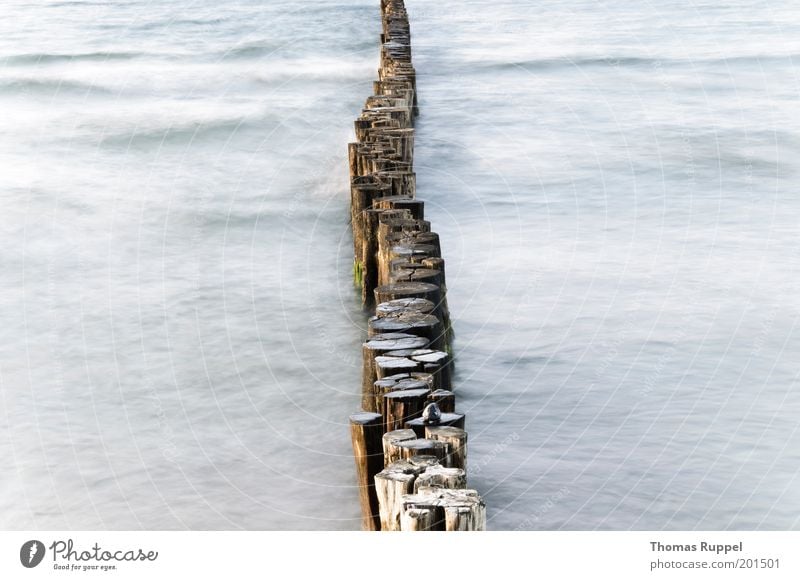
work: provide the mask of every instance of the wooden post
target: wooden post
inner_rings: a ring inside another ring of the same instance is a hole
[[[477,492],[473,490],[460,490],[456,491],[443,492],[444,497],[440,500],[445,512],[445,531],[486,531],[486,508],[484,503]]]
[[[428,398],[428,403],[436,403],[441,411],[444,413],[455,413],[455,395],[452,391],[444,389],[437,389],[432,391]]]
[[[418,493],[422,488],[458,489],[462,489],[466,488],[466,475],[463,469],[455,468],[449,468],[438,465],[427,467],[424,472],[418,475],[414,482],[414,493]]]
[[[406,309],[380,317],[376,316],[371,318],[368,323],[368,330],[369,336],[391,332],[396,332],[416,335],[428,339],[430,348],[435,349],[443,348],[445,344],[443,328],[439,318],[431,314],[424,314],[410,309]]]
[[[412,440],[417,438],[416,433],[410,429],[401,429],[385,433],[382,438],[382,447],[385,467],[401,457],[399,451],[395,451],[395,445],[402,441]],[[397,455],[395,459],[391,459],[393,455]]]
[[[379,499],[380,526],[382,531],[400,531],[400,516],[403,496],[413,491],[414,475],[400,470],[390,471],[386,470],[377,474],[375,479],[376,493]]]
[[[442,413],[438,426],[447,426],[456,427],[460,429],[464,429],[465,419],[465,415],[458,413]],[[404,428],[413,430],[419,438],[425,438],[425,430],[428,426],[421,417],[406,422]]]
[[[374,390],[376,401],[377,412],[383,414],[385,410],[383,398],[386,394],[396,391],[425,389],[430,392],[433,378],[432,376],[424,373],[406,373],[392,375],[375,381],[374,386]]]
[[[452,362],[447,352],[430,349],[416,349],[406,348],[384,352],[385,356],[390,357],[405,357],[417,363],[420,371],[431,374],[434,378],[434,388],[452,390],[451,377]],[[382,334],[377,336],[386,336],[386,334]]]
[[[426,256],[431,254],[433,246],[425,248],[412,244],[408,247],[397,244],[405,239],[412,232],[427,231],[430,227],[430,223],[423,220],[416,220],[392,215],[386,210],[379,222],[377,235],[378,241],[376,261],[378,269],[378,285],[390,283],[389,275],[391,261],[397,257],[425,253]],[[393,214],[400,210],[392,210]]]
[[[376,307],[376,316],[381,317],[391,316],[403,312],[410,311],[417,312],[421,314],[431,314],[435,309],[435,304],[428,300],[420,298],[403,298],[380,303]]]
[[[439,301],[440,289],[436,285],[419,282],[400,282],[402,283],[385,284],[374,289],[376,303],[386,302],[402,298],[420,298],[428,300],[432,302],[436,305]]]
[[[432,528],[447,531],[483,531],[486,527],[486,511],[484,502],[475,490],[461,489],[450,490],[446,489],[420,488],[416,494],[407,495],[402,498],[401,513],[401,521],[405,522],[402,516],[410,510],[433,510],[436,514]]]
[[[378,263],[377,259],[378,247],[378,228],[381,218],[398,217],[410,218],[409,210],[382,210],[366,209],[361,212],[360,231],[354,231],[354,236],[358,236],[359,240],[354,240],[354,245],[361,247],[361,258],[363,262],[362,289],[362,301],[365,305],[370,304],[374,294],[374,290],[378,284]]]
[[[436,254],[432,245],[411,243],[405,240],[406,234],[400,233],[395,234],[389,234],[387,237],[388,243],[385,244],[383,251],[379,250],[378,259],[380,263],[379,268],[382,273],[379,277],[379,282],[382,284],[389,282],[387,277],[389,269],[388,267],[392,261],[401,259],[412,263],[421,264],[426,259]]]
[[[430,392],[429,388],[419,389],[399,390],[386,393],[383,397],[383,406],[385,410],[385,431],[389,432],[403,428],[406,422],[421,416],[423,408],[427,403],[427,398]]]
[[[415,439],[398,442],[394,444],[390,447],[390,452],[393,459],[399,454],[399,459],[410,459],[417,455],[434,456],[440,461],[446,460],[447,452],[447,443],[425,439]]]
[[[444,510],[439,504],[439,496],[426,491],[421,493],[404,495],[400,500],[399,504],[401,531],[445,531],[445,517]]]
[[[422,264],[425,268],[429,268],[434,269],[440,271],[441,275],[441,282],[444,286],[445,282],[445,260],[440,257],[433,257],[429,258],[422,259]]]
[[[466,471],[467,453],[467,433],[462,429],[456,427],[446,426],[425,426],[425,438],[445,442],[448,446],[448,454],[442,464],[447,467],[458,468]]]
[[[443,389],[452,390],[452,370],[453,364],[450,356],[447,352],[428,349],[421,350],[411,355],[411,359],[421,364],[423,371],[434,375],[435,387]]]
[[[416,195],[416,176],[413,171],[382,171],[376,172],[376,176],[386,183],[390,186],[390,191],[389,195],[394,196],[406,196],[413,199]],[[417,219],[424,219],[422,212]]]
[[[424,472],[428,466],[424,464],[416,464],[401,459],[388,465],[375,476],[375,487],[378,500],[381,531],[400,531],[400,516],[402,505],[402,500],[404,496],[414,491],[414,483],[418,474]]]
[[[366,305],[370,304],[374,294],[374,289],[377,285],[377,263],[376,259],[377,249],[377,226],[380,214],[380,210],[370,210],[361,211],[361,228],[359,232],[354,232],[354,236],[357,235],[360,239],[354,243],[361,247],[362,269],[362,304]]]
[[[386,199],[386,194],[390,192],[390,185],[382,182],[373,173],[365,176],[354,176],[351,180],[351,219],[354,224],[356,218],[362,211],[372,208],[375,199]]]
[[[387,465],[402,459],[409,460],[414,460],[415,456],[431,456],[436,458],[437,462],[445,460],[448,451],[446,443],[419,438],[401,439],[396,438],[388,441],[385,438],[383,442],[384,450],[384,464]],[[395,432],[401,432],[410,431],[416,433],[411,430],[398,430]]]
[[[367,411],[375,412],[376,408],[374,389],[374,382],[378,379],[376,357],[383,355],[393,350],[422,348],[428,343],[427,339],[404,333],[386,333],[372,337],[362,345],[362,408]]]
[[[372,198],[372,207],[375,209],[389,210],[387,209],[401,209],[408,210],[413,220],[424,220],[424,201],[417,200],[408,195],[393,195],[391,196]],[[389,189],[391,186],[387,184],[385,189]]]
[[[430,344],[435,347],[441,342],[442,332],[441,324],[438,318],[430,314],[424,314],[414,310],[406,309],[393,314],[381,317],[375,316],[368,321],[368,336],[385,333],[398,332],[420,336],[428,339]]]
[[[430,231],[422,232],[415,233],[413,237],[415,244],[434,248],[430,251],[431,257],[422,257],[421,262],[433,258],[441,258],[441,248],[440,239],[438,233]]]
[[[367,176],[352,177],[351,186],[351,224],[353,233],[354,249],[354,258],[359,272],[363,271],[365,266],[365,249],[364,239],[366,234],[365,229],[366,225],[363,212],[371,207],[373,199],[389,192],[389,185],[376,180],[373,173]],[[360,286],[363,281],[359,278],[355,281]]]
[[[410,373],[419,371],[423,368],[422,364],[409,358],[398,356],[384,356],[375,357],[376,375],[377,380],[400,373]]]
[[[406,268],[404,269],[395,269],[389,273],[389,283],[410,282],[423,282],[441,286],[441,271],[427,268]]]
[[[378,502],[374,484],[374,477],[383,468],[383,450],[382,446],[383,420],[382,416],[376,413],[363,412],[350,415],[350,429],[356,467],[362,514],[362,530],[380,530]]]
[[[407,508],[400,513],[400,529],[403,531],[436,531],[436,521],[437,512],[436,508],[432,506],[426,506],[415,508]]]

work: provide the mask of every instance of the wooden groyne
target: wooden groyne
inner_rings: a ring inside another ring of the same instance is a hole
[[[351,217],[354,245],[354,275],[364,306],[372,311],[368,324],[368,335],[362,347],[362,411],[349,417],[360,495],[364,530],[443,531],[485,530],[486,507],[478,492],[466,488],[467,438],[464,415],[456,412],[452,381],[452,335],[446,297],[445,265],[438,237],[424,217],[424,202],[416,199],[416,182],[413,168],[414,120],[418,113],[415,69],[412,65],[409,20],[402,0],[381,0],[382,31],[379,72],[373,90],[355,124],[356,142],[349,145],[351,189]]]

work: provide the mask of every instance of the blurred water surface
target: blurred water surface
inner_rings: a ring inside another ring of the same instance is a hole
[[[0,213],[3,324],[0,328],[0,452],[7,460],[0,483],[0,526],[6,529],[358,529],[358,506],[345,416],[357,407],[363,318],[351,281],[346,154],[352,123],[376,76],[378,2],[208,0],[10,1],[0,6]],[[783,529],[798,528],[800,451],[798,217],[800,9],[784,3],[494,2],[432,3],[408,0],[422,109],[415,147],[419,194],[443,242],[456,338],[458,402],[469,418],[471,483],[486,496],[492,529]]]

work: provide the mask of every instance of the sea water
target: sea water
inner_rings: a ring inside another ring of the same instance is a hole
[[[360,515],[346,416],[359,406],[360,354],[366,324],[352,280],[346,149],[355,119],[376,75],[379,26],[378,1],[280,1],[12,0],[0,6],[0,227],[1,237],[0,416],[0,528],[13,529],[358,529]],[[787,3],[582,1],[436,3],[408,0],[420,103],[415,150],[418,193],[442,242],[456,341],[458,406],[468,415],[470,485],[485,495],[490,529],[784,529],[800,527],[799,271],[800,120],[797,113],[800,10]]]

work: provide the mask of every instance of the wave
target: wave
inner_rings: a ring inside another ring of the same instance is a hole
[[[59,79],[20,79],[13,78],[9,79],[0,79],[0,93],[5,94],[37,94],[52,95],[57,94],[104,95],[111,94],[110,90],[104,87],[88,83]]]
[[[88,6],[108,6],[108,1],[78,0],[62,0],[64,1],[54,2],[47,6],[51,8],[65,7]]]
[[[202,19],[198,18],[168,19],[144,22],[130,26],[128,30],[133,30],[141,32],[158,31],[163,30],[176,29],[184,27],[204,27],[213,26],[218,27],[226,24],[231,20],[226,17],[216,17],[214,18]],[[103,28],[112,29],[118,29],[119,25],[115,23],[104,25],[99,25]]]
[[[651,59],[636,57],[583,57],[579,58],[561,57],[563,58],[540,59],[536,59],[521,61],[503,62],[490,64],[488,68],[505,69],[514,68],[537,69],[547,69],[569,67],[612,66],[641,66],[647,64]]]
[[[487,70],[497,71],[518,69],[533,70],[542,70],[572,68],[610,67],[612,68],[623,67],[629,68],[644,67],[654,68],[680,66],[742,64],[774,63],[785,62],[790,63],[796,59],[800,59],[800,55],[738,55],[719,57],[680,58],[662,58],[625,56],[575,57],[563,57],[499,62],[480,62],[470,63],[469,66]]]
[[[256,58],[269,55],[275,52],[279,47],[273,44],[267,43],[246,43],[232,48],[220,54],[219,57],[222,60],[234,60]]]
[[[207,120],[209,121],[193,121],[164,126],[147,128],[129,131],[122,131],[104,136],[101,141],[102,145],[110,147],[149,147],[155,144],[171,145],[178,144],[184,144],[203,139],[223,137],[253,128],[261,122],[260,118],[235,117]]]
[[[0,62],[8,65],[45,64],[67,62],[118,61],[131,60],[148,55],[138,52],[121,52],[95,52],[68,54],[54,53],[35,53],[12,55],[4,57],[0,57]]]

